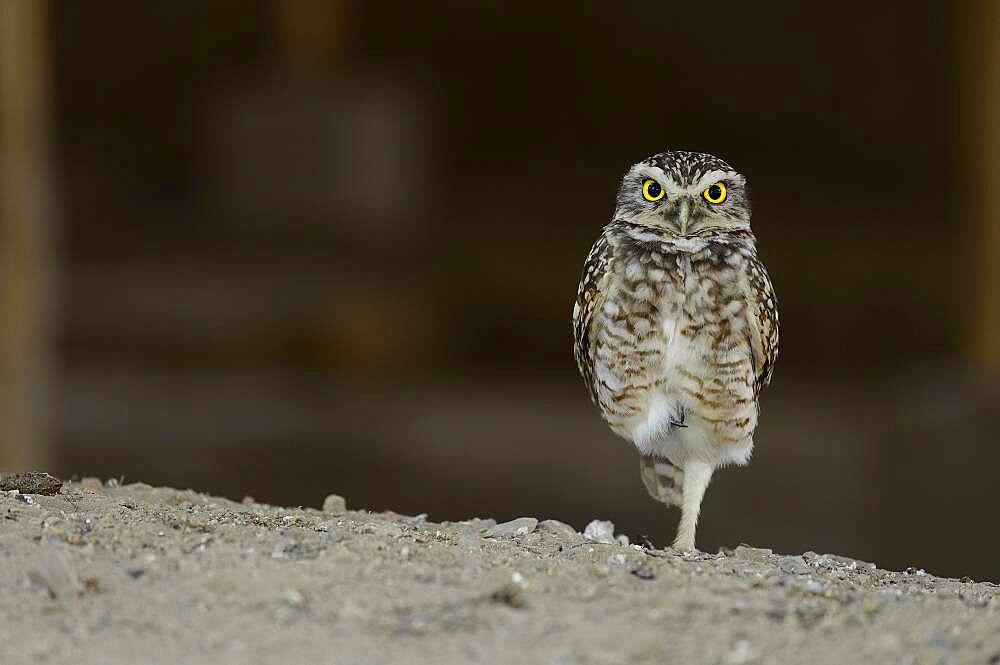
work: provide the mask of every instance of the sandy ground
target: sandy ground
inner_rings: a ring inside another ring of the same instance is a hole
[[[783,555],[748,547],[712,554],[681,555],[624,544],[605,529],[589,527],[590,538],[561,523],[525,518],[497,526],[491,519],[437,524],[423,517],[347,510],[337,496],[328,499],[323,510],[278,507],[138,484],[117,486],[84,479],[48,496],[7,489],[0,493],[0,665],[47,663],[293,664],[298,663],[904,663],[1000,663],[1000,586],[968,580],[939,579],[918,570],[889,572],[863,562],[830,555]]]

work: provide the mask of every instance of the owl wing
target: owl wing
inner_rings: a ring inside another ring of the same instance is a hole
[[[747,264],[746,282],[747,313],[750,345],[752,352],[755,375],[754,380],[754,395],[758,395],[762,387],[769,384],[778,354],[779,330],[779,321],[777,301],[770,278],[763,264],[754,255]]]
[[[573,313],[574,337],[574,353],[578,368],[587,386],[593,401],[597,404],[597,389],[593,374],[594,363],[592,338],[594,319],[594,314],[602,308],[606,291],[604,287],[612,266],[612,253],[606,235],[602,234],[593,246],[584,264]]]

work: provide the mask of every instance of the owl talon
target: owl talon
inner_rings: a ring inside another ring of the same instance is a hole
[[[672,417],[669,418],[669,423],[670,427],[676,427],[685,428],[689,426],[686,423],[686,413],[684,407],[678,404],[679,420]]]

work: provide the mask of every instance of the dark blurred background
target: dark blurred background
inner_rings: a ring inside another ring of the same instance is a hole
[[[781,551],[833,551],[899,569],[913,564],[943,575],[999,579],[1000,229],[1000,17],[995,2],[805,4],[788,0],[764,4],[270,1],[66,2],[0,0],[0,339],[0,469],[45,468],[62,475],[119,477],[277,503],[318,506],[329,492],[344,494],[351,507],[428,514],[434,519],[556,517],[581,528],[593,517],[612,519],[624,533],[669,543],[678,516],[646,497],[632,445],[614,438],[596,414],[573,364],[570,315],[583,258],[610,215],[619,177],[632,162],[670,147],[718,153],[748,175],[754,192],[754,225],[781,302],[782,349],[749,468],[719,472],[706,500],[698,544],[707,551],[744,542]]]

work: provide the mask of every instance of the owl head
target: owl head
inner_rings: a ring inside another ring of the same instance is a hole
[[[652,156],[632,166],[625,175],[618,192],[615,218],[643,227],[659,236],[700,237],[741,230],[749,230],[751,213],[745,177],[723,160],[710,154],[682,151],[666,151]]]

